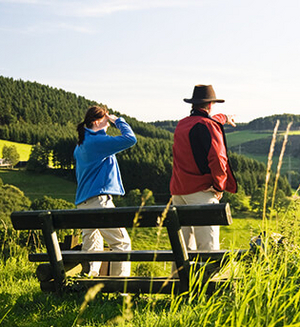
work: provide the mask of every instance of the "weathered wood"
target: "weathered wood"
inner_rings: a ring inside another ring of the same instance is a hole
[[[138,221],[139,227],[153,227],[157,226],[157,220],[164,210],[166,206],[146,206],[142,208],[136,207],[102,208],[98,209],[83,209],[61,210],[51,210],[54,229],[71,229],[94,228],[132,227],[136,213],[139,213],[139,219]],[[166,216],[172,215],[175,209],[177,211],[179,220],[181,226],[195,226],[218,225],[229,225],[232,221],[229,204],[219,204],[195,205],[175,206],[171,206]],[[20,230],[41,229],[41,223],[39,217],[40,214],[48,214],[50,211],[20,211],[11,213],[11,218],[13,225],[16,230]]]
[[[49,260],[52,266],[52,270],[54,278],[57,293],[58,291],[59,293],[61,289],[66,277],[61,253],[56,233],[53,226],[52,217],[50,212],[44,212],[39,215],[39,217],[42,231],[47,250],[49,256]]]
[[[100,292],[107,293],[115,292],[138,293],[154,293],[169,294],[173,292],[177,294],[180,290],[180,279],[172,279],[168,280],[167,278],[129,277],[128,278],[122,277],[111,277],[107,278],[103,277],[98,277],[91,279],[83,279],[79,278],[75,280],[72,284],[70,283],[65,289],[73,290],[86,291],[91,287],[99,283],[103,285]],[[51,292],[55,291],[53,281],[48,282],[41,282],[41,289],[46,292]]]
[[[107,208],[95,209],[86,209],[15,212],[10,216],[15,230],[29,230],[41,229],[46,243],[47,253],[28,255],[31,262],[51,262],[51,271],[47,268],[38,268],[42,271],[38,273],[41,283],[41,289],[45,291],[59,291],[67,288],[79,289],[83,287],[89,288],[96,283],[103,283],[102,292],[155,293],[185,292],[190,288],[189,281],[190,262],[194,261],[198,262],[210,259],[214,260],[216,267],[228,251],[187,251],[180,226],[229,225],[232,221],[229,204],[209,204],[202,205],[171,206],[167,212],[162,226],[166,227],[169,235],[172,251],[128,251],[124,252],[106,251],[93,253],[81,251],[68,250],[60,251],[55,229],[109,228],[120,227],[131,227],[138,212],[138,223],[135,227],[155,227],[159,225],[159,218],[165,210],[165,206]],[[160,277],[162,278],[140,277],[114,277],[87,279],[77,278],[66,284],[66,271],[69,267],[86,266],[89,261],[175,261],[178,269],[179,278]],[[63,244],[62,248],[79,249],[71,244]],[[216,269],[211,264],[209,268]]]
[[[64,264],[71,263],[79,263],[93,261],[139,261],[150,262],[155,261],[159,262],[170,261],[174,261],[174,256],[172,250],[133,250],[131,251],[119,251],[121,252],[113,251],[106,251],[94,253],[82,251],[62,251],[62,255]],[[231,251],[227,250],[216,250],[214,251],[188,251],[188,257],[191,262],[197,260],[200,262],[209,260],[221,260],[230,253],[234,253],[234,255],[238,258],[245,253],[245,250],[235,250]],[[34,253],[29,255],[29,261],[34,262],[49,262],[49,257],[47,253]]]
[[[218,204],[191,205],[185,205],[175,206],[178,215],[179,221],[181,226],[205,226],[214,225],[223,226],[232,224],[232,218],[230,209],[230,205],[227,203],[220,203]]]
[[[40,282],[49,281],[53,279],[54,278],[51,264],[47,263],[45,263],[39,265],[36,270],[36,275],[38,279]],[[81,273],[83,269],[82,265],[79,263],[74,263],[68,262],[70,263],[65,263],[64,267],[66,275],[66,277],[70,276],[74,276]]]
[[[64,267],[66,275],[66,277],[70,277],[75,276],[79,274],[88,273],[89,269],[88,268],[89,266],[87,261],[87,269],[84,264],[85,263],[79,263],[75,261],[76,262],[66,262],[64,263]],[[50,281],[54,278],[51,264],[49,263],[45,263],[41,264],[37,267],[36,272],[37,277],[40,282]],[[109,274],[109,262],[102,262],[100,270],[99,276],[108,276]]]
[[[180,281],[180,288],[182,292],[188,291],[189,287],[189,267],[190,265],[186,245],[183,236],[177,213],[175,209],[168,211],[173,214],[166,217],[165,221],[170,241],[172,248],[173,255]]]
[[[39,281],[42,282],[49,281],[53,279],[53,276],[51,264],[47,263],[43,264],[41,264],[37,267],[36,271],[36,275]]]
[[[64,288],[67,290],[78,291],[82,291],[86,292],[89,288],[97,284],[103,284],[100,292],[105,293],[119,292],[123,293],[126,288],[126,293],[130,293],[139,294],[139,293],[162,294],[180,293],[180,280],[178,279],[154,278],[151,281],[151,287],[149,278],[135,277],[126,278],[114,277],[110,277],[108,278],[78,279],[74,283],[69,285]],[[208,287],[207,292],[211,294],[222,284],[227,281],[220,280],[216,282],[214,281],[208,283]],[[54,292],[55,289],[53,281],[48,282],[42,282],[41,287],[42,291],[47,292]],[[203,283],[207,281],[203,281],[202,286]]]
[[[70,250],[79,247],[81,248],[81,245],[79,243],[79,235],[67,235],[64,237],[64,241],[63,243],[59,243],[61,251],[62,250]]]

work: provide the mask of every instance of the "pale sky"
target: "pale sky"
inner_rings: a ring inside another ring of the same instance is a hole
[[[104,104],[113,109],[146,122],[160,120],[178,120],[189,114],[190,106],[182,98],[191,98],[195,84],[212,84],[218,98],[225,99],[225,103],[214,105],[214,111],[235,114],[237,122],[245,122],[261,117],[284,113],[300,114],[300,0],[84,0],[80,1],[62,0],[0,0],[0,75],[26,81],[33,81],[69,91]]]

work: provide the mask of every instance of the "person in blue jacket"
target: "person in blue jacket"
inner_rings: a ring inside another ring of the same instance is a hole
[[[124,195],[125,193],[118,164],[115,154],[133,146],[136,142],[136,138],[134,133],[128,123],[121,117],[109,114],[107,109],[97,106],[92,106],[87,110],[84,121],[78,124],[77,128],[78,136],[78,143],[74,151],[74,156],[76,163],[76,171],[77,187],[75,205],[80,209],[86,209],[106,207],[115,207],[112,199],[112,195]],[[113,251],[126,251],[131,250],[131,243],[130,238],[125,228],[108,228],[104,229],[82,229],[82,250],[92,252],[103,251],[103,237]],[[115,276],[129,276],[131,267],[130,262],[112,262],[110,266],[110,275]],[[98,276],[101,265],[101,262],[90,262],[89,276]],[[110,136],[106,134],[108,128],[112,122],[120,131],[122,135],[116,136]]]

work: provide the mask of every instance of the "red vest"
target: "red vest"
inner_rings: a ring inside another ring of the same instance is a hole
[[[226,115],[219,114],[212,118],[202,115],[189,116],[179,121],[174,134],[173,155],[173,171],[170,184],[170,190],[172,195],[183,195],[205,190],[212,186],[219,191],[227,191],[235,194],[237,190],[237,185],[228,160],[225,137],[222,125],[226,122]],[[208,154],[203,153],[207,158],[209,173],[202,174],[199,169],[194,158],[190,141],[190,130],[198,123],[205,125],[211,137]]]

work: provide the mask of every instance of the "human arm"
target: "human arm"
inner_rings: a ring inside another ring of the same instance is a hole
[[[106,137],[101,139],[102,142],[100,152],[104,151],[108,157],[108,155],[115,154],[124,150],[134,145],[137,141],[137,140],[133,131],[129,124],[121,117],[116,116],[107,114],[109,121],[115,125],[120,131],[122,135],[114,136],[106,135]]]
[[[227,124],[232,126],[235,127],[236,127],[235,120],[234,122],[235,118],[234,120],[235,115],[228,115],[222,114],[218,114],[213,116],[212,117],[212,118],[223,125]]]

